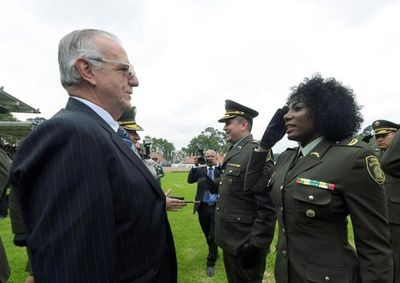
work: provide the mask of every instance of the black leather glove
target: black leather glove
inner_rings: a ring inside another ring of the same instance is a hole
[[[285,125],[283,117],[288,112],[288,108],[289,107],[285,106],[283,108],[279,108],[275,113],[268,125],[262,137],[260,144],[262,147],[270,149],[285,135]]]
[[[362,141],[365,141],[363,142],[369,143],[370,139],[371,140],[373,136],[372,134],[367,134],[369,135],[365,135],[362,139]]]
[[[243,257],[251,257],[258,256],[263,254],[263,249],[254,246],[249,242],[247,242],[241,246],[239,250],[239,255]]]

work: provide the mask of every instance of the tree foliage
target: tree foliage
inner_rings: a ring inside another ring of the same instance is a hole
[[[11,121],[16,122],[14,121],[19,121],[10,111],[9,113],[1,114],[0,115],[0,121]]]
[[[149,136],[145,136],[145,139],[151,139],[152,143],[151,144],[151,152],[156,152],[162,154],[162,155],[166,160],[171,161],[173,158],[173,154],[175,150],[174,144],[163,138],[152,138]]]
[[[26,122],[30,122],[31,123],[36,124],[38,125],[47,120],[46,118],[42,117],[36,117],[34,118],[30,118],[26,119]]]
[[[199,155],[199,150],[212,149],[218,152],[226,152],[225,133],[216,129],[212,127],[208,127],[203,131],[196,137],[192,138],[185,150],[187,155]]]

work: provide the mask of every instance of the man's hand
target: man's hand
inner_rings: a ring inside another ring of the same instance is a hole
[[[166,211],[176,211],[183,208],[187,204],[182,200],[177,199],[173,198],[170,198],[169,196],[172,190],[170,189],[169,189],[165,192],[166,200]]]
[[[262,137],[260,144],[260,146],[266,149],[271,149],[285,134],[285,123],[283,118],[284,116],[288,111],[288,107],[284,106],[283,108],[279,108],[275,113],[268,125]]]

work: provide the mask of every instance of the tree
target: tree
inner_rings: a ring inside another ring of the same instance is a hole
[[[1,114],[0,115],[0,121],[11,121],[16,122],[14,121],[19,121],[10,111],[9,113]]]
[[[226,152],[225,133],[211,127],[208,127],[197,136],[191,139],[187,147],[186,152],[189,155],[200,155],[199,150],[212,149],[218,152]]]
[[[30,122],[31,123],[36,124],[38,125],[47,120],[46,118],[42,117],[36,117],[34,118],[30,118],[26,119],[26,122]]]
[[[173,153],[175,150],[175,148],[173,144],[169,142],[165,139],[159,138],[152,138],[149,136],[145,136],[145,139],[151,139],[151,152],[156,152],[162,154],[165,159],[169,161],[171,161],[173,158]]]

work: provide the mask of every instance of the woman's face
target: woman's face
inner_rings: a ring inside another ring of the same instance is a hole
[[[293,140],[301,143],[302,147],[306,145],[313,140],[321,135],[317,130],[314,121],[313,115],[310,110],[303,102],[299,101],[294,101],[289,104],[289,111],[285,116],[284,114],[285,128],[289,140]]]

